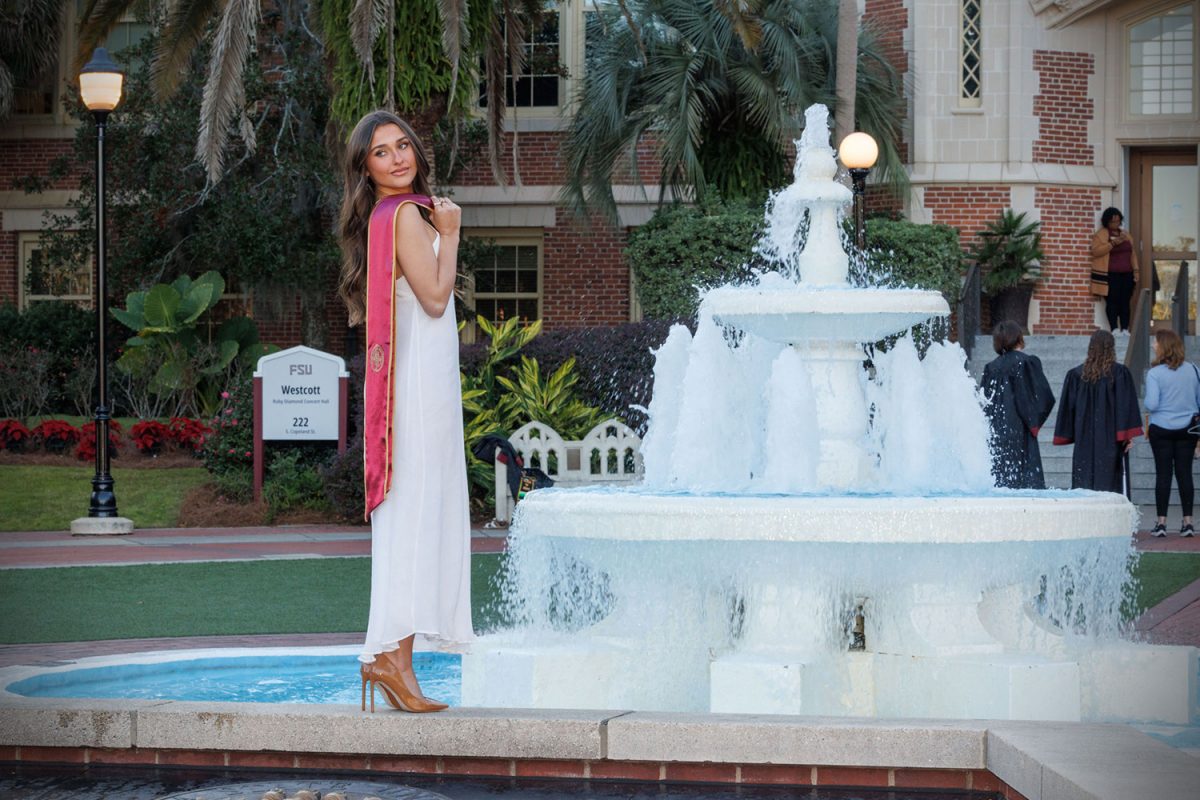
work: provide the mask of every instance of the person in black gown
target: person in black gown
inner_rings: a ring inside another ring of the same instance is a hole
[[[986,410],[991,426],[992,471],[998,487],[1045,489],[1045,483],[1037,437],[1038,431],[1048,418],[1055,403],[1055,398],[1037,357],[1025,354],[1022,328],[1014,321],[1004,320],[993,328],[993,347],[998,356],[984,368],[982,388],[989,401]]]
[[[1055,445],[1074,444],[1072,479],[1072,488],[1079,488],[1124,493],[1122,457],[1132,446],[1132,440],[1143,433],[1140,410],[1132,374],[1124,365],[1116,363],[1114,339],[1109,331],[1097,330],[1092,334],[1085,363],[1068,371],[1060,398],[1054,440]]]

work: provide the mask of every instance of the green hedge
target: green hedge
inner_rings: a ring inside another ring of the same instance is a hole
[[[963,258],[957,229],[950,226],[937,224],[928,225],[883,218],[873,218],[866,221],[867,254],[864,265],[866,282],[874,285],[897,286],[935,290],[942,292],[952,307],[957,304],[963,265]]]

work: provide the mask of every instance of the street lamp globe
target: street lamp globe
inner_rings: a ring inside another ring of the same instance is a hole
[[[81,96],[86,107],[93,112],[110,112],[119,104],[122,94],[123,74],[119,66],[111,58],[104,47],[94,49],[91,60],[82,68],[79,77]]]
[[[870,169],[876,163],[879,152],[878,144],[869,134],[860,131],[852,133],[844,138],[839,148],[839,158],[848,169]]]

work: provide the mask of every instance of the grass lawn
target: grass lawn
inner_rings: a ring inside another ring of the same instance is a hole
[[[2,465],[0,469],[0,531],[67,530],[72,520],[87,515],[94,465],[83,465],[76,467]],[[201,467],[141,469],[113,467],[119,514],[133,520],[138,528],[176,526],[182,500],[189,490],[206,482],[209,474]]]
[[[0,570],[0,644],[154,637],[317,632],[355,632],[365,630],[369,596],[369,558],[330,558],[216,563]],[[1149,553],[1143,555],[1138,570],[1137,613],[1200,577],[1200,554]],[[503,555],[479,554],[472,557],[472,593],[475,627],[480,632],[497,627],[495,577],[502,565]]]
[[[368,612],[370,572],[368,558],[311,559],[7,570],[0,571],[0,644],[181,636],[365,631]],[[500,568],[501,555],[481,554],[472,557],[472,595],[476,630],[485,630],[495,626],[493,577]]]

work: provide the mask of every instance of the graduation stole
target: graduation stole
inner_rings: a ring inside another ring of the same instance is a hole
[[[432,200],[429,196],[414,194],[388,195],[376,203],[371,215],[368,229],[366,311],[366,358],[364,388],[364,459],[365,519],[369,520],[371,512],[382,502],[391,485],[392,447],[392,414],[395,400],[394,395],[393,369],[395,276],[395,223],[401,206],[409,202],[432,210]]]

